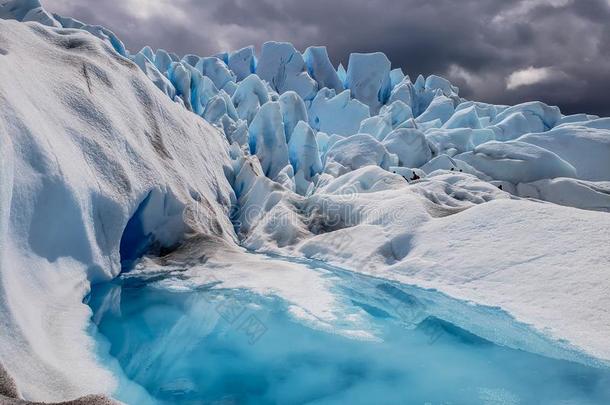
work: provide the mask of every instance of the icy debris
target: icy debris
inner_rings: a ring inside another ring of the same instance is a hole
[[[424,78],[421,74],[413,84],[400,68],[391,70],[390,63],[382,53],[351,54],[347,72],[340,66],[335,70],[324,47],[310,47],[302,55],[289,43],[268,42],[264,45],[258,61],[252,47],[204,58],[194,55],[185,55],[179,63],[175,55],[159,49],[155,54],[148,46],[132,57],[148,77],[169,97],[180,101],[187,108],[223,129],[228,139],[243,143],[245,139],[245,123],[250,126],[263,105],[271,101],[279,101],[282,125],[286,143],[290,141],[292,132],[299,121],[308,122],[314,133],[321,132],[319,150],[322,158],[342,137],[368,133],[381,142],[395,129],[405,129],[386,141],[390,161],[409,167],[421,166],[437,154],[444,154],[447,158],[460,156],[459,161],[471,159],[468,154],[484,143],[491,141],[511,141],[525,134],[543,133],[557,125],[589,125],[596,117],[584,115],[562,117],[557,109],[535,101],[510,107],[463,101],[458,96],[458,89],[445,79],[434,75]],[[559,156],[570,154],[568,162],[578,168],[579,178],[593,180],[606,179],[607,167],[595,165],[595,173],[588,169],[571,147],[572,152],[560,151]],[[407,147],[405,133],[419,134],[416,148]],[[58,17],[58,23],[87,29],[83,23]],[[112,35],[104,37],[121,53],[125,54],[124,48]],[[481,176],[493,176],[467,164],[467,170]],[[283,160],[272,171],[276,177],[285,166]],[[454,167],[443,157],[441,168],[449,169]],[[557,150],[560,146],[544,144],[546,149]],[[609,126],[602,121],[595,126],[602,128]],[[269,160],[260,156],[268,170]],[[105,35],[108,31],[98,26],[98,31]],[[336,166],[337,160],[328,164]],[[500,180],[511,176],[506,174]]]

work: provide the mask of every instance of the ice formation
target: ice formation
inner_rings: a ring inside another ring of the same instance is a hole
[[[292,90],[305,100],[309,100],[315,96],[317,88],[317,84],[308,74],[302,54],[295,49],[292,44],[287,43],[267,42],[263,44],[261,54],[256,67],[256,74],[270,85],[272,89],[280,93]]]
[[[332,64],[325,47],[308,47],[302,54],[289,43],[266,42],[257,57],[253,47],[207,57],[175,54],[146,47],[132,54],[110,30],[46,12],[37,0],[0,0],[0,361],[15,378],[21,394],[31,400],[61,400],[88,393],[92,385],[109,394],[115,389],[113,376],[96,362],[86,330],[90,313],[82,301],[92,283],[109,280],[133,266],[144,255],[156,256],[194,245],[208,255],[239,244],[252,250],[323,260],[356,272],[435,289],[460,299],[501,308],[518,319],[606,364],[610,361],[609,267],[610,225],[610,119],[582,114],[567,117],[556,108],[537,101],[507,107],[465,100],[450,82],[438,76],[418,77],[414,82],[382,54],[352,54],[346,68]]]
[[[390,69],[391,65],[385,54],[377,52],[378,53],[365,54],[355,53],[350,55],[346,78],[346,87],[350,89],[353,97],[370,107],[371,114],[377,114],[380,108],[388,99],[390,92]]]

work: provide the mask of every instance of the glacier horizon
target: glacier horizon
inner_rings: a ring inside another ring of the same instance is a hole
[[[582,362],[605,368],[610,365],[610,324],[607,269],[610,262],[610,119],[584,114],[565,116],[558,109],[539,102],[502,106],[463,100],[458,89],[439,76],[418,77],[414,82],[381,53],[353,54],[346,68],[333,66],[324,47],[308,47],[302,54],[289,43],[266,42],[257,56],[253,46],[209,57],[179,56],[147,47],[132,55],[110,30],[46,12],[38,1],[4,0],[0,2],[0,190],[0,326],[0,361],[16,381],[19,394],[29,400],[65,400],[91,393],[90,387],[98,383],[101,393],[112,394],[117,378],[97,360],[88,330],[92,311],[82,302],[94,283],[104,283],[134,268],[141,273],[143,264],[191,263],[198,256],[225,263],[251,262],[249,251],[320,260],[358,273],[435,290],[464,301],[499,308],[556,343],[561,349],[551,355]],[[291,316],[302,321],[303,313],[324,319],[324,310],[274,280],[253,280],[231,267],[221,283],[283,297],[301,310]],[[197,263],[188,273],[193,280],[210,269]],[[542,350],[526,342],[511,342],[514,348],[531,351]],[[466,320],[452,317],[458,327]]]

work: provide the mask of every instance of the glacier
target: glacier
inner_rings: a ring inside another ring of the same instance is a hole
[[[50,13],[36,0],[0,0],[0,400],[63,401],[97,392],[130,403],[222,399],[222,383],[198,397],[196,383],[211,377],[209,368],[198,375],[186,357],[173,369],[174,344],[196,345],[195,337],[212,345],[229,333],[218,349],[240,354],[226,358],[191,345],[193,360],[217,359],[220,378],[236,378],[234,367],[253,361],[234,400],[301,403],[317,396],[323,402],[366,403],[389,392],[380,375],[392,372],[399,385],[415,370],[401,369],[391,358],[415,354],[429,327],[445,330],[442,351],[426,346],[421,350],[433,357],[444,355],[483,367],[481,344],[501,358],[530,365],[534,370],[555,368],[587,376],[589,390],[570,385],[558,374],[546,399],[603,402],[610,400],[603,387],[610,383],[610,277],[610,119],[584,114],[564,116],[558,108],[534,101],[508,107],[463,99],[449,80],[433,75],[412,80],[380,53],[352,53],[346,68],[333,65],[325,47],[311,46],[302,53],[289,43],[266,42],[258,56],[254,47],[203,57],[147,47],[132,54],[111,30]],[[272,330],[257,347],[238,342],[214,308],[226,301],[240,303]],[[522,379],[466,393],[448,388],[445,394],[473,404],[500,397],[507,403],[529,402],[540,385]],[[274,354],[311,364],[292,377],[298,382],[284,385],[273,375],[261,382],[263,371],[274,367]],[[349,374],[354,384],[336,399],[315,374],[314,359],[329,359],[328,378],[340,385]],[[415,317],[406,328],[389,303],[398,296]],[[143,320],[160,336],[171,330],[165,342],[140,335]],[[172,382],[141,367],[154,352],[153,369],[167,370]],[[372,366],[372,380],[353,376]],[[179,379],[181,371],[197,375],[199,380]],[[432,399],[424,388],[412,398]],[[294,385],[304,384],[301,393],[289,393]],[[469,375],[472,382],[482,377],[476,369]],[[252,384],[272,390],[262,395]],[[360,356],[347,362],[351,348]],[[276,342],[293,338],[294,347]],[[489,376],[487,384],[501,384]]]

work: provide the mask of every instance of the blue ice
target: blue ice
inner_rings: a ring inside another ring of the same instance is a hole
[[[467,318],[470,311],[496,317],[495,323],[487,320],[484,325],[503,330],[499,337],[510,341],[511,329],[523,336],[524,329],[498,310],[474,307],[454,301],[438,293],[330,268],[336,298],[346,304],[346,312],[360,313],[381,340],[361,340],[308,326],[290,315],[288,302],[277,296],[261,296],[248,291],[217,288],[220,280],[213,280],[198,289],[183,292],[165,287],[172,278],[159,272],[152,276],[123,277],[108,284],[95,286],[87,300],[94,313],[101,358],[110,367],[117,367],[122,380],[115,396],[129,404],[190,404],[194,403],[285,404],[395,404],[399,403],[510,404],[555,403],[603,404],[610,402],[610,370],[515,349],[491,342],[446,320],[445,313]],[[315,261],[305,261],[304,265],[317,272],[329,272]],[[528,341],[545,343],[532,332]]]

